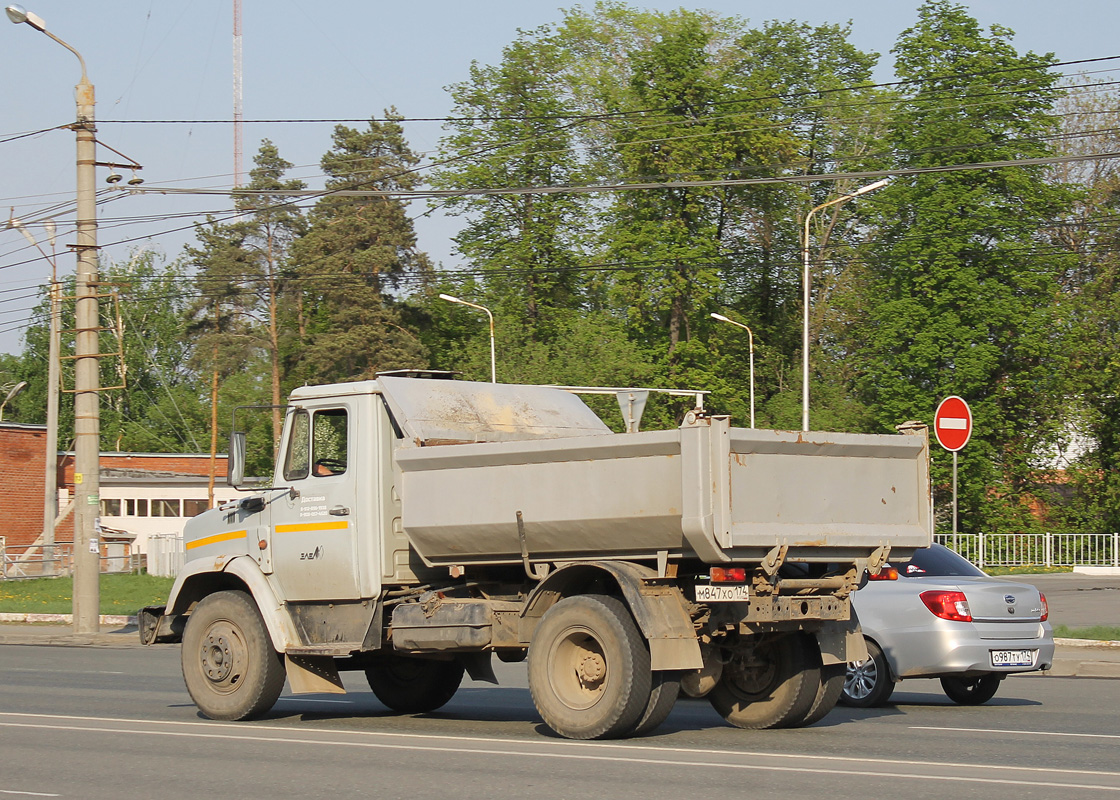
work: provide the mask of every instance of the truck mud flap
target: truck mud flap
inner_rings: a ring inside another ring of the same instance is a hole
[[[156,643],[172,643],[181,641],[186,619],[184,615],[165,615],[165,606],[145,607],[137,612],[138,631],[141,643],[146,646]]]

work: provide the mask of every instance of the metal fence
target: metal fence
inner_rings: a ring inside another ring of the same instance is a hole
[[[185,553],[182,534],[159,534],[149,536],[147,540],[147,570],[150,575],[165,577],[175,577],[183,565]]]
[[[1120,533],[1102,534],[1025,533],[1015,534],[935,534],[935,541],[954,550],[981,568],[1000,566],[1101,566],[1120,567]]]
[[[0,579],[22,579],[61,575],[65,576],[73,574],[73,542],[56,541],[53,558],[47,559],[38,547],[29,547],[8,548],[5,537],[0,536]],[[138,571],[140,566],[140,556],[129,543],[110,542],[101,544],[100,571],[104,573],[121,573]]]

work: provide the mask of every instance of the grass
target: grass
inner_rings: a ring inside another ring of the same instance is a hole
[[[1065,638],[1120,641],[1120,627],[1100,625],[1082,628],[1070,628],[1064,625],[1055,625],[1053,635],[1057,638]]]
[[[72,613],[73,579],[68,577],[0,581],[0,613]],[[139,608],[150,605],[160,605],[165,603],[174,579],[146,575],[115,574],[100,576],[100,614],[135,614]]]

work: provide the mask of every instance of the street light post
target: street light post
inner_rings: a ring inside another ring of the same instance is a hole
[[[57,466],[58,462],[58,418],[60,371],[59,355],[60,343],[60,288],[57,278],[57,266],[54,254],[54,221],[48,221],[48,234],[52,247],[52,255],[48,256],[33,235],[21,221],[13,218],[8,224],[22,232],[27,239],[51,265],[47,409],[47,425],[45,449],[44,524],[42,538],[43,576],[53,575],[55,571],[55,522],[58,512]]]
[[[806,215],[804,222],[802,245],[803,277],[803,348],[802,431],[809,431],[809,315],[811,286],[810,281],[810,261],[809,248],[810,222],[813,214],[825,208],[846,202],[859,196],[886,186],[891,178],[885,178],[812,208]]]
[[[715,319],[721,321],[737,326],[747,331],[749,339],[749,360],[750,404],[750,429],[755,428],[755,407],[754,362],[753,332],[748,326],[730,319],[723,315],[714,312],[709,315]]]
[[[99,511],[99,390],[99,293],[95,193],[95,91],[87,76],[84,59],[76,49],[50,32],[41,18],[17,5],[8,5],[5,10],[12,23],[26,23],[66,48],[78,58],[81,68],[81,78],[75,89],[76,121],[72,126],[76,134],[76,219],[77,235],[75,380],[74,542],[73,547],[74,586],[73,591],[73,624],[75,633],[96,633],[99,628],[100,535],[96,524]]]
[[[487,314],[489,321],[490,350],[491,364],[491,382],[496,383],[495,333],[493,316],[489,309],[481,305],[475,304],[447,294],[442,293],[438,296],[446,301],[471,307],[482,311]]]

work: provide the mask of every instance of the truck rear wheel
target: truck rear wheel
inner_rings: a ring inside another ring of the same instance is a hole
[[[184,681],[192,699],[205,716],[218,720],[240,720],[258,717],[272,708],[284,687],[285,673],[282,657],[273,649],[269,635],[254,601],[243,591],[223,591],[209,595],[200,601],[189,616],[183,634],[181,657]]]
[[[633,733],[640,722],[650,723],[664,709],[660,695],[655,703],[652,698],[652,676],[649,653],[642,636],[628,610],[618,599],[604,595],[587,595],[563,599],[550,608],[542,618],[529,649],[528,672],[530,690],[537,709],[546,724],[560,735],[574,739],[613,738]]]
[[[731,724],[741,728],[758,729],[801,725],[811,710],[821,684],[820,668],[816,664],[802,635],[788,635],[765,639],[755,646],[734,651],[725,665],[720,681],[707,696],[713,707]]]
[[[392,710],[404,713],[423,713],[436,710],[450,701],[460,686],[464,673],[464,667],[459,662],[412,658],[392,654],[383,657],[365,670],[367,681],[378,700]]]
[[[634,736],[640,736],[651,732],[661,725],[670,714],[681,691],[681,675],[678,671],[653,672],[650,699],[635,728],[628,734]]]

